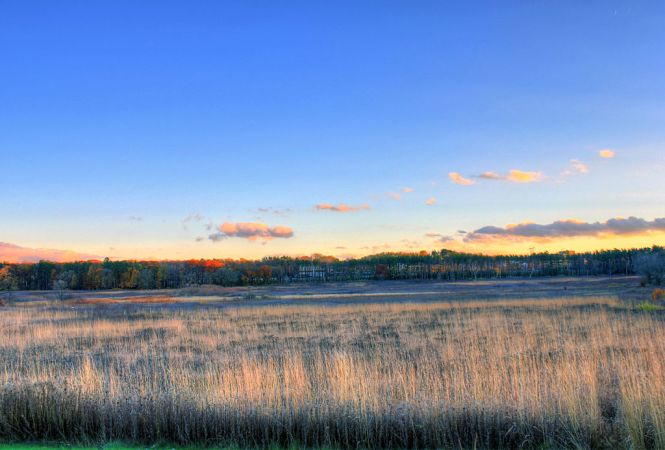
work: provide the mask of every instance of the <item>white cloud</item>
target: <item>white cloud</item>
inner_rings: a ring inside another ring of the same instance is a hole
[[[584,163],[581,161],[577,159],[572,159],[570,162],[573,169],[575,171],[579,173],[588,173],[589,171],[588,166]]]

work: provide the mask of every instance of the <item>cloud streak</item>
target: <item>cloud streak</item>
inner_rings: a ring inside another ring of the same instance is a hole
[[[491,171],[487,171],[477,176],[477,178],[488,180],[501,180],[503,177],[499,174],[495,172]]]
[[[342,203],[335,205],[328,203],[323,203],[315,205],[315,209],[321,211],[326,211],[343,213],[356,212],[364,210],[369,210],[370,206],[367,204],[357,206],[353,206]]]
[[[197,212],[192,212],[194,213],[191,213],[181,220],[181,223],[183,230],[188,231],[189,229],[189,224],[192,223],[198,223],[204,220],[204,216]]]
[[[259,213],[268,214],[266,213],[274,214],[280,216],[286,216],[292,212],[293,211],[289,208],[283,209],[279,209],[271,207],[261,207],[256,210]]]
[[[665,218],[657,218],[652,221],[632,216],[627,218],[615,218],[602,222],[587,222],[571,219],[561,220],[546,224],[527,223],[513,224],[504,227],[490,226],[483,227],[467,234],[464,239],[465,242],[472,242],[496,239],[506,239],[519,240],[540,239],[549,240],[559,238],[582,237],[597,237],[619,235],[636,235],[654,232],[665,232]]]
[[[451,172],[448,174],[448,178],[454,183],[460,185],[467,186],[471,185],[475,183],[476,182],[472,180],[464,177],[460,174],[457,172]]]
[[[455,240],[453,236],[448,235],[444,235],[439,233],[426,233],[425,236],[429,238],[433,238],[439,243],[447,243]]]
[[[601,158],[610,159],[615,157],[615,153],[613,150],[607,149],[601,149],[603,150],[599,150],[598,153]]]
[[[37,262],[41,260],[46,260],[56,262],[82,261],[102,259],[97,255],[82,253],[70,250],[39,248],[32,248],[24,247],[9,243],[0,242],[0,262],[18,263],[19,262]]]
[[[563,178],[571,176],[578,174],[585,174],[589,173],[589,168],[585,163],[578,159],[571,159],[569,167],[561,173],[561,177]]]
[[[291,238],[294,234],[292,228],[281,225],[271,227],[263,223],[251,222],[241,222],[235,223],[229,222],[225,222],[218,227],[218,232],[211,234],[208,238],[214,242],[218,242],[228,238],[243,238],[252,241],[262,240],[267,241],[277,238]]]
[[[487,171],[472,177],[473,178],[481,180],[494,181],[505,181],[515,183],[532,183],[542,181],[545,177],[542,172],[534,171],[525,171],[518,169],[512,169],[506,174],[502,174],[492,171]],[[448,175],[449,179],[454,183],[460,185],[467,186],[475,184],[475,180],[463,177],[462,175],[457,172],[450,172]]]
[[[581,161],[577,159],[573,159],[569,162],[571,162],[572,169],[579,173],[588,173],[589,171],[588,166],[584,163]]]

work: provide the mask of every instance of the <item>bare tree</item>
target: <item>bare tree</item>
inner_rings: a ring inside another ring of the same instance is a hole
[[[62,302],[66,299],[66,292],[65,292],[68,287],[68,283],[65,280],[61,279],[57,279],[53,284],[53,290],[55,290],[56,291],[58,300]]]

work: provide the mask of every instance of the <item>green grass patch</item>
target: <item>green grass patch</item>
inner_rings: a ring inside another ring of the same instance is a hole
[[[652,312],[661,311],[665,310],[665,306],[664,306],[650,302],[643,302],[637,305],[637,309],[638,309],[645,312]]]

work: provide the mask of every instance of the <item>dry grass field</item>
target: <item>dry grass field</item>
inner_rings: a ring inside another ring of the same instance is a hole
[[[99,444],[112,441],[139,444],[168,443],[199,446],[234,445],[242,447],[288,446],[358,448],[665,448],[665,318],[660,311],[638,310],[610,296],[498,299],[456,302],[275,305],[183,308],[150,305],[130,308],[100,304],[43,302],[25,303],[0,308],[0,441]]]

